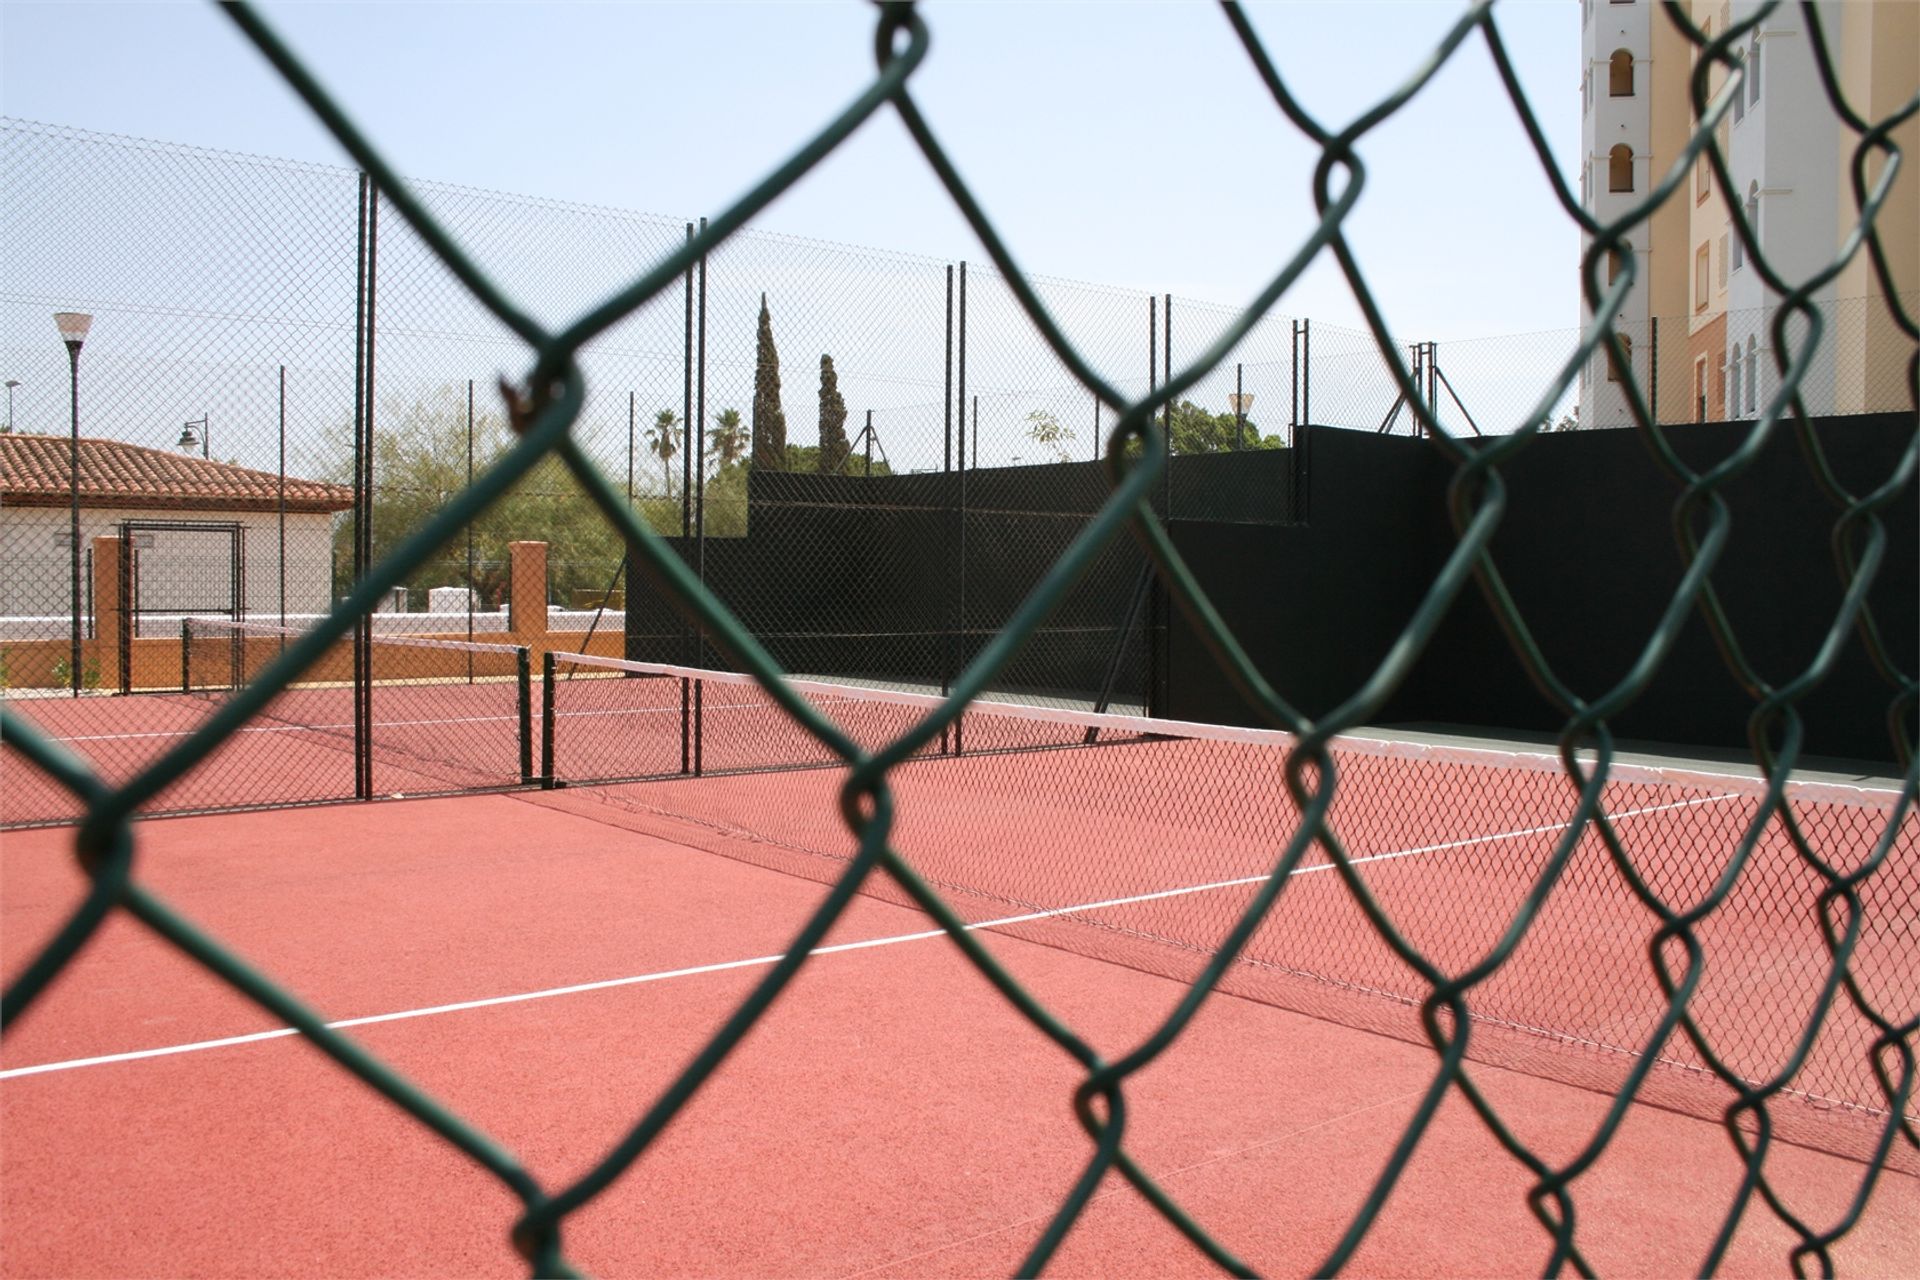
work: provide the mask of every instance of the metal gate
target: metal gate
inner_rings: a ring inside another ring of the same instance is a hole
[[[121,693],[133,692],[132,642],[137,636],[177,632],[182,618],[245,620],[245,528],[238,522],[140,520],[120,523],[119,629]],[[237,627],[228,636],[230,643],[239,643]]]

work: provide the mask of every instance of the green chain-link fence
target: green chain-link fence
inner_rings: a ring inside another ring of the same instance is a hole
[[[1864,119],[1841,91],[1816,7],[1804,6],[1807,34],[1831,111],[1858,137],[1849,168],[1857,217],[1831,261],[1798,281],[1776,272],[1738,207],[1731,220],[1747,259],[1781,300],[1770,325],[1771,376],[1741,445],[1710,468],[1689,468],[1654,415],[1613,322],[1634,279],[1634,263],[1602,285],[1605,257],[1690,182],[1703,155],[1723,191],[1734,189],[1714,131],[1746,83],[1738,51],[1772,4],[1705,36],[1674,4],[1664,14],[1701,50],[1692,88],[1698,126],[1666,174],[1617,221],[1596,222],[1558,170],[1510,63],[1488,1],[1467,9],[1421,69],[1349,125],[1329,128],[1297,102],[1247,17],[1231,5],[1225,14],[1280,112],[1322,150],[1314,187],[1321,223],[1241,314],[1207,318],[1208,342],[1143,395],[1110,383],[1064,335],[916,106],[910,85],[933,37],[911,3],[878,7],[875,79],[842,113],[731,208],[597,307],[563,324],[538,320],[477,265],[425,200],[401,182],[338,103],[251,8],[227,12],[355,158],[427,253],[463,282],[474,304],[528,345],[534,364],[520,387],[501,387],[515,442],[462,492],[380,556],[326,620],[288,645],[200,727],[131,779],[110,787],[10,707],[0,712],[8,745],[85,807],[74,848],[93,885],[81,906],[5,992],[4,1018],[20,1018],[115,910],[127,912],[310,1040],[333,1060],[493,1173],[525,1206],[512,1237],[537,1274],[572,1274],[562,1243],[567,1218],[630,1168],[772,1004],[869,879],[885,876],[930,915],[1011,1004],[1086,1070],[1074,1104],[1090,1143],[1084,1170],[1033,1245],[1022,1271],[1042,1270],[1105,1176],[1118,1172],[1222,1269],[1248,1270],[1127,1154],[1127,1083],[1177,1040],[1282,897],[1308,851],[1321,851],[1385,945],[1419,976],[1436,1069],[1392,1154],[1317,1272],[1338,1272],[1364,1240],[1444,1099],[1458,1093],[1535,1181],[1528,1200],[1550,1246],[1546,1270],[1591,1272],[1575,1230],[1578,1180],[1608,1149],[1662,1046],[1682,1037],[1733,1098],[1723,1122],[1745,1171],[1701,1269],[1713,1271],[1757,1196],[1794,1232],[1793,1266],[1831,1270],[1830,1247],[1856,1224],[1897,1146],[1920,1150],[1912,1109],[1919,1010],[1881,1007],[1851,966],[1866,913],[1863,890],[1903,846],[1920,781],[1912,726],[1919,693],[1909,654],[1891,651],[1867,597],[1888,547],[1879,513],[1913,485],[1920,433],[1874,486],[1848,489],[1829,464],[1801,393],[1828,332],[1813,296],[1864,253],[1908,347],[1908,404],[1920,404],[1920,331],[1902,304],[1876,223],[1901,161],[1888,135],[1920,110],[1919,98],[1883,119]],[[361,1048],[155,896],[138,879],[133,817],[354,631],[390,590],[531,474],[563,465],[626,541],[638,570],[826,751],[847,763],[840,813],[858,849],[784,955],[681,1074],[588,1173],[563,1188],[543,1187],[514,1156]],[[1027,596],[971,654],[946,698],[886,746],[866,750],[786,682],[770,654],[631,508],[575,431],[589,393],[578,357],[584,345],[681,285],[682,276],[879,112],[894,111],[991,256],[998,281],[1064,367],[1107,409],[1104,502]],[[1120,1057],[1104,1056],[1021,987],[896,849],[893,770],[954,726],[1113,542],[1129,534],[1249,708],[1298,742],[1275,779],[1299,814],[1268,874],[1164,1022]],[[1161,411],[1228,364],[1308,264],[1332,254],[1366,317],[1374,350],[1406,408],[1454,468],[1449,497],[1454,543],[1389,652],[1337,708],[1311,719],[1275,693],[1202,591],[1153,506],[1166,462]],[[1595,320],[1507,434],[1464,440],[1390,332],[1344,233],[1367,179],[1357,146],[1475,39],[1485,44],[1561,206],[1589,237],[1584,289]],[[1486,596],[1520,662],[1564,718],[1557,743],[1573,805],[1566,826],[1498,941],[1472,960],[1443,965],[1416,946],[1381,904],[1329,816],[1342,776],[1328,744],[1374,715],[1401,684],[1447,612],[1472,587]],[[1635,427],[1682,491],[1672,510],[1682,576],[1631,668],[1613,687],[1577,692],[1559,678],[1489,549],[1507,502],[1502,466],[1528,447],[1594,359],[1629,369],[1620,382]],[[1652,922],[1645,954],[1666,996],[1665,1012],[1582,1150],[1551,1163],[1523,1143],[1468,1070],[1471,998],[1524,942],[1581,840],[1597,838]],[[1706,893],[1672,902],[1637,862],[1603,797],[1616,754],[1608,721],[1642,694],[1693,618],[1711,630],[1727,668],[1751,697],[1750,742],[1766,789]],[[1828,960],[1807,1028],[1772,1075],[1753,1080],[1725,1061],[1690,1007],[1706,966],[1702,924],[1729,898],[1769,830],[1783,834],[1820,887],[1815,902]],[[1752,668],[1712,579],[1732,522],[1722,492],[1776,435],[1793,433],[1832,509],[1832,547],[1842,598],[1805,669],[1771,681]],[[1846,1212],[1828,1223],[1803,1220],[1768,1178],[1775,1104],[1807,1059],[1824,1014],[1845,1002],[1877,1029],[1870,1059],[1886,1104]],[[1806,729],[1798,706],[1855,637],[1884,679],[1892,755],[1904,771],[1897,798],[1866,846],[1839,863],[1805,831],[1788,791]],[[1725,71],[1723,89],[1709,95],[1709,67]]]

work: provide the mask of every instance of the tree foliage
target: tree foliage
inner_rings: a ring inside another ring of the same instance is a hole
[[[1027,415],[1028,428],[1026,433],[1028,437],[1051,453],[1054,461],[1065,462],[1071,460],[1070,452],[1066,446],[1077,438],[1075,431],[1063,425],[1053,413],[1039,408]]]
[[[714,418],[715,425],[707,432],[708,446],[716,460],[716,471],[722,471],[741,458],[749,440],[739,410],[729,407],[719,411]]]
[[[1170,431],[1172,450],[1175,455],[1205,454],[1243,450],[1286,448],[1286,440],[1283,434],[1263,435],[1251,419],[1237,420],[1232,412],[1212,413],[1188,400],[1182,400],[1172,408]],[[1129,444],[1128,454],[1138,455],[1138,442]]]
[[[549,544],[549,599],[565,603],[576,589],[605,590],[623,554],[622,540],[561,462],[549,456],[473,522],[475,607],[492,611],[505,602],[509,542],[540,541]],[[374,441],[374,486],[371,510],[373,547],[376,560],[388,554],[468,485],[468,433],[465,388],[448,386],[411,403],[383,404]],[[458,534],[405,579],[410,607],[424,610],[428,588],[467,585],[466,536]],[[481,412],[473,420],[472,473],[477,476],[496,463],[514,442],[499,412]],[[649,527],[666,536],[680,533],[683,508],[679,498],[639,498],[634,505]],[[344,422],[329,433],[328,465],[319,468],[331,481],[352,484],[352,425]],[[344,512],[334,527],[336,591],[351,587],[352,521]]]
[[[772,332],[770,313],[766,297],[763,292],[757,332],[754,396],[751,421],[752,463],[766,470],[786,470],[787,435],[784,414],[781,405],[781,385],[778,355]]]
[[[818,470],[824,474],[839,474],[845,469],[850,450],[846,429],[847,409],[837,384],[837,375],[830,355],[823,354],[820,361]]]
[[[674,492],[672,462],[679,450],[679,419],[672,409],[661,409],[656,415],[655,423],[645,431],[645,435],[648,451],[660,459],[663,469],[666,496],[672,497]]]

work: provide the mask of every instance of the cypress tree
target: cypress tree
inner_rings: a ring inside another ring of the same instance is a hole
[[[831,356],[823,354],[821,358],[819,397],[819,446],[818,469],[821,474],[838,474],[843,472],[851,447],[845,430],[847,408],[837,386],[837,376]]]
[[[775,471],[786,470],[786,426],[780,399],[781,388],[778,357],[772,333],[770,315],[764,292],[758,322],[755,381],[751,423],[751,463],[757,469]]]

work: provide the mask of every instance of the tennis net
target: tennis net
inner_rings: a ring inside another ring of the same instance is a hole
[[[253,725],[279,745],[291,742],[339,750],[364,761],[370,775],[361,785],[373,795],[417,795],[521,785],[532,778],[532,712],[529,650],[523,646],[428,636],[373,634],[367,639],[367,701],[355,700],[353,639],[343,640],[271,701]],[[244,687],[303,633],[267,624],[198,618],[182,622],[181,683],[185,695],[214,699]],[[299,766],[257,757],[251,766],[268,788],[298,776]]]
[[[1650,957],[1658,919],[1637,899],[1595,826],[1569,832],[1578,790],[1555,755],[1359,736],[1335,740],[1331,828],[1378,908],[1447,975],[1466,971],[1492,948],[1530,893],[1545,884],[1543,906],[1513,958],[1471,989],[1470,1057],[1611,1091],[1641,1055],[1657,1060],[1642,1097],[1716,1115],[1734,1095],[1714,1080],[1705,1051],[1748,1080],[1766,1078],[1787,1060],[1835,963],[1820,918],[1823,878],[1777,829],[1762,835],[1729,894],[1694,930],[1707,955],[1706,975],[1688,1006],[1693,1026],[1655,1041],[1668,1001]],[[897,800],[894,846],[974,924],[1190,981],[1273,870],[1302,821],[1283,780],[1292,734],[980,701],[890,778]],[[747,675],[553,652],[543,662],[541,778],[550,790],[622,782],[548,797],[547,803],[596,805],[684,843],[827,882],[855,852],[836,800],[846,770]],[[1318,844],[1308,849],[1222,986],[1234,993],[1420,1041],[1419,1004],[1433,986],[1385,942],[1340,869]],[[1678,911],[1707,898],[1764,801],[1761,781],[1704,767],[1614,763],[1600,802],[1633,874]],[[1814,851],[1845,873],[1890,840],[1892,852],[1860,888],[1862,916],[1850,967],[1863,995],[1883,1009],[1920,1005],[1920,976],[1899,961],[1920,891],[1920,818],[1896,811],[1894,790],[1810,781],[1793,784],[1787,801]],[[1875,1026],[1844,998],[1834,1003],[1791,1090],[1815,1108],[1885,1121],[1893,1095],[1874,1065]],[[869,751],[899,735],[941,701],[940,696],[793,679],[788,684]],[[904,902],[898,887],[874,877],[868,891]],[[1676,974],[1684,967],[1677,943],[1664,956]],[[1556,873],[1555,850],[1571,836],[1573,846]]]

